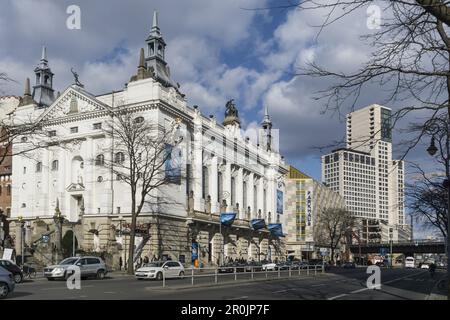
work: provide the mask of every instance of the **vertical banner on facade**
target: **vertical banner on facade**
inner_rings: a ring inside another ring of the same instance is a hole
[[[192,248],[191,253],[192,255],[192,259],[191,259],[194,264],[198,264],[195,262],[199,260],[198,259],[199,254],[198,256],[199,247],[198,242],[192,242]]]
[[[306,194],[306,213],[307,225],[309,228],[312,224],[312,212],[313,208],[312,199],[313,190],[311,187],[307,189]]]
[[[283,214],[283,192],[281,190],[277,190],[277,206],[276,210],[277,214]]]
[[[169,144],[165,144],[165,177],[170,183],[179,184],[181,183],[181,158],[180,153],[181,151]]]

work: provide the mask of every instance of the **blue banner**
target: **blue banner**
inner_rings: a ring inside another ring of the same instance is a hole
[[[255,230],[258,230],[266,227],[266,224],[264,219],[252,219],[250,223],[252,228]]]
[[[276,210],[277,214],[283,214],[283,200],[284,202],[283,192],[279,190],[277,190],[277,206]]]
[[[181,157],[180,150],[174,149],[172,145],[168,144],[165,144],[165,176],[167,180],[171,183],[177,184],[181,184]]]
[[[192,261],[196,261],[194,260],[198,259],[198,243],[196,242],[192,242]]]
[[[273,235],[277,237],[284,237],[284,235],[282,229],[282,225],[279,223],[273,223],[275,224],[270,224],[269,223],[268,228],[272,235]]]
[[[221,224],[227,226],[231,226],[234,221],[236,217],[236,213],[221,213],[220,216],[220,220]]]

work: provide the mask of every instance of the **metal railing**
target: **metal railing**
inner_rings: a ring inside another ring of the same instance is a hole
[[[167,275],[169,271],[162,271],[162,287],[168,286],[168,279],[174,279],[185,280],[184,284],[192,286],[196,284],[225,284],[234,283],[240,281],[246,281],[270,279],[279,279],[306,276],[315,276],[325,273],[325,267],[322,265],[304,265],[306,266],[283,268],[267,268],[264,270],[260,267],[249,266],[235,267],[193,268],[184,269],[183,275],[175,275],[170,277]],[[176,284],[180,284],[178,280]],[[229,280],[222,280],[227,278]]]

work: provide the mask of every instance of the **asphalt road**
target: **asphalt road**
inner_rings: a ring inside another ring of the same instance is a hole
[[[82,280],[81,290],[68,290],[64,281],[55,281],[51,282],[44,279],[29,280],[16,286],[15,292],[10,295],[7,299],[40,299],[44,300],[67,299],[133,299],[137,300],[146,299],[153,299],[176,300],[180,299],[223,300],[273,300],[277,299],[288,300],[333,300],[340,299],[361,300],[422,300],[427,299],[440,278],[445,276],[444,271],[438,271],[433,280],[427,270],[413,269],[381,269],[381,290],[369,290],[366,286],[367,275],[365,267],[355,269],[333,269],[324,274],[313,275],[312,271],[309,277],[304,270],[299,278],[298,271],[292,271],[291,278],[286,279],[288,272],[281,272],[278,280],[278,272],[268,274],[266,279],[265,273],[255,275],[252,281],[250,274],[238,274],[235,282],[233,274],[219,275],[218,280],[219,286],[214,284],[215,280],[214,275],[210,275],[195,279],[195,285],[191,288],[191,278],[166,280],[166,287],[162,288],[162,282],[147,280],[140,281],[128,276],[111,274],[109,278],[102,280]]]

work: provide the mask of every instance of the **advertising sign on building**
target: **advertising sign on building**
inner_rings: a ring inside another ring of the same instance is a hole
[[[277,190],[277,214],[283,214],[283,192],[279,190]]]
[[[309,188],[306,192],[306,212],[307,226],[311,226],[312,224],[312,188]]]

